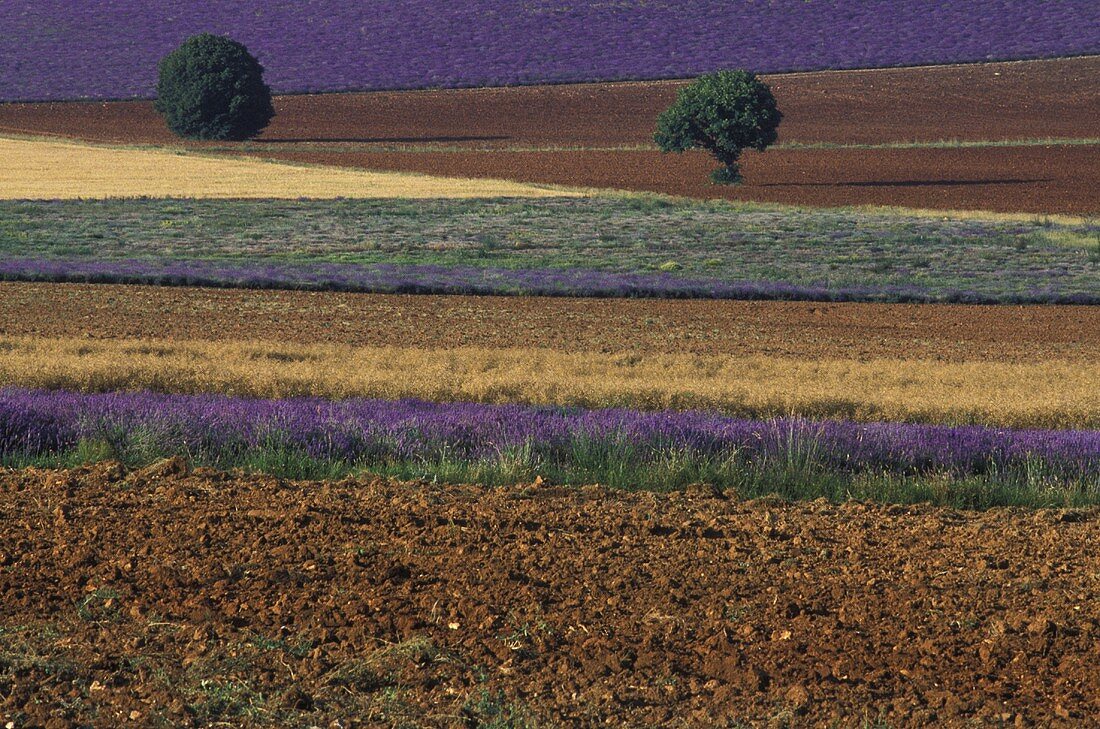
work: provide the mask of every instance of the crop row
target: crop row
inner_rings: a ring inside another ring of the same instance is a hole
[[[1064,293],[1038,288],[1015,293],[992,295],[966,289],[933,292],[919,286],[811,286],[761,280],[728,281],[712,278],[692,278],[662,273],[621,273],[584,269],[510,269],[490,267],[419,265],[292,264],[282,263],[252,264],[197,260],[131,260],[99,261],[87,259],[0,259],[0,280],[32,282],[95,283],[409,294],[559,296],[605,298],[681,298],[779,301],[1100,305],[1100,291]]]
[[[707,409],[741,417],[764,418],[790,415],[817,418],[1055,428],[1100,428],[1100,366],[1093,363],[1060,361],[1020,363],[882,359],[866,361],[835,359],[816,360],[695,354],[567,353],[543,349],[439,349],[194,341],[152,342],[119,340],[0,338],[0,382],[32,388],[94,392],[141,390],[187,394],[220,393],[262,398],[294,397],[416,399],[655,410]]]
[[[771,488],[794,485],[817,490],[812,495],[844,496],[835,489],[922,483],[925,491],[939,489],[941,501],[1007,499],[1055,503],[1088,503],[1100,497],[1100,432],[1016,430],[787,419],[767,421],[740,420],[702,412],[646,413],[628,410],[586,410],[506,405],[364,400],[335,402],[317,399],[257,400],[208,395],[186,396],[143,393],[81,394],[10,389],[0,390],[0,461],[9,464],[107,458],[139,463],[181,454],[196,462],[224,467],[255,467],[293,475],[334,475],[368,470],[407,476],[511,481],[543,475],[572,482],[602,482],[615,486],[669,489],[699,480],[730,488]],[[952,489],[969,478],[973,481],[952,494]]]
[[[401,198],[410,199],[515,196],[566,196],[570,193],[505,181],[444,178],[420,174],[277,163],[250,158],[221,158],[161,149],[137,149],[44,140],[0,137],[0,154],[7,164],[0,168],[0,200],[46,200],[153,197],[209,198]]]
[[[1038,3],[1019,0],[930,1],[900,4],[886,0],[773,0],[769,2],[717,0],[559,3],[548,0],[519,3],[487,2],[442,3],[425,0],[391,3],[328,0],[292,3],[191,3],[168,0],[154,2],[90,0],[76,4],[62,0],[14,0],[0,5],[0,67],[0,100],[150,96],[158,60],[188,36],[201,31],[232,35],[256,52],[277,92],[485,85],[690,76],[722,67],[746,67],[761,71],[888,66],[1073,55],[1100,52],[1100,6],[1091,0]]]
[[[1037,303],[1100,303],[1100,229],[1094,223],[1041,220],[946,219],[844,210],[812,210],[632,197],[477,200],[201,201],[168,200],[0,202],[0,279],[105,282],[386,292],[830,300]]]

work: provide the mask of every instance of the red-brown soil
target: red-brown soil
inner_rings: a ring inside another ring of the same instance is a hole
[[[502,710],[552,726],[892,726],[1085,726],[1100,714],[1100,511],[962,513],[941,508],[728,500],[701,489],[666,496],[534,485],[500,489],[381,482],[289,483],[265,477],[231,477],[169,461],[132,474],[110,464],[69,472],[25,471],[0,475],[0,720],[20,727],[253,725],[306,726],[479,726]]]
[[[1100,307],[1054,306],[991,306],[670,300],[593,299],[349,294],[330,292],[259,291],[102,285],[0,283],[0,336],[23,336],[285,341],[373,346],[389,345],[434,348],[461,347],[535,347],[574,352],[650,351],[819,358],[909,358],[973,361],[1031,362],[1045,360],[1096,361],[1100,356]]]
[[[738,188],[712,187],[705,178],[714,164],[702,153],[676,158],[643,151],[526,152],[473,151],[485,147],[638,145],[650,143],[656,115],[672,101],[681,81],[542,87],[279,97],[275,122],[250,152],[272,158],[470,176],[506,177],[518,180],[817,205],[884,204],[917,207],[1085,214],[1100,212],[1100,151],[1095,147],[868,150],[773,150],[765,156],[747,153],[744,166],[748,184]],[[781,142],[881,143],[955,139],[984,140],[1100,137],[1100,56],[1062,60],[907,69],[799,74],[769,77],[785,115]],[[147,102],[0,105],[0,131],[57,134],[101,141],[178,144]],[[364,152],[363,145],[402,144],[471,147],[463,153]]]
[[[264,156],[293,161],[454,176],[500,178],[529,182],[667,193],[692,197],[825,206],[880,205],[916,208],[1086,215],[1100,212],[1100,146],[1023,147],[954,149],[896,149],[772,150],[763,154],[746,152],[741,167],[747,183],[736,186],[711,185],[708,176],[717,164],[701,151],[678,156],[642,151],[361,153],[357,152],[283,152]]]
[[[1057,60],[860,71],[787,74],[767,77],[784,113],[781,141],[851,143],[1048,138],[1087,138],[1100,136],[1100,56]],[[260,140],[274,142],[425,143],[483,146],[536,145],[594,146],[651,143],[656,115],[671,103],[683,82],[670,81],[430,91],[283,96],[276,99],[277,116]],[[59,134],[100,141],[178,143],[148,102],[73,102],[69,103],[0,104],[0,130]]]

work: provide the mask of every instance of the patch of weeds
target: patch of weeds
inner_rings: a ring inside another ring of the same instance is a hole
[[[521,620],[513,613],[508,616],[512,628],[511,632],[498,636],[505,646],[517,653],[519,657],[524,658],[536,655],[546,639],[554,635],[554,629],[546,620],[540,617],[532,622],[531,620]]]
[[[83,621],[96,623],[109,622],[116,622],[121,619],[120,598],[119,593],[111,588],[101,587],[85,596],[77,605],[77,614]]]
[[[384,671],[373,661],[369,659],[347,661],[328,674],[326,682],[332,685],[342,687],[352,691],[363,693],[372,693],[380,689],[393,687],[393,678]]]
[[[189,667],[188,672],[192,682],[196,680],[202,681],[210,676],[237,675],[244,675],[249,673],[255,668],[253,660],[254,656],[246,656],[244,651],[240,651],[229,648],[229,652],[219,651],[211,654]]]
[[[658,687],[665,688],[673,688],[679,685],[680,681],[680,677],[674,674],[670,674],[656,679],[655,683]]]
[[[479,692],[467,698],[460,712],[464,726],[470,729],[534,729],[538,726],[526,708],[519,704],[508,702],[502,691],[493,692],[483,689]]]
[[[366,720],[373,722],[381,722],[392,729],[402,729],[425,726],[420,722],[415,720],[420,713],[418,709],[406,701],[399,687],[386,687],[371,702],[366,712]]]
[[[428,638],[420,636],[398,643],[385,646],[361,658],[348,661],[331,671],[326,678],[327,683],[363,693],[371,693],[382,689],[393,688],[398,684],[399,668],[396,664],[401,661],[409,661],[417,665],[424,665],[444,658],[436,645]]]
[[[385,646],[376,651],[373,655],[378,659],[404,658],[418,664],[425,664],[436,660],[441,656],[441,652],[431,639],[425,636],[416,636],[405,641]]]
[[[118,460],[119,453],[115,445],[106,440],[98,439],[81,439],[75,449],[71,460],[78,464],[95,463],[111,460]]]
[[[509,634],[498,637],[506,646],[520,657],[525,658],[534,656],[536,653],[533,646],[533,641],[528,624],[524,624],[516,628]]]
[[[969,616],[958,620],[954,620],[949,623],[949,626],[958,630],[969,631],[973,631],[980,627],[983,622],[975,616]]]
[[[232,680],[202,679],[194,693],[190,707],[198,719],[213,721],[237,718],[254,717],[263,712],[264,696],[252,689],[246,682]]]
[[[262,651],[278,651],[297,658],[305,658],[312,650],[315,644],[312,640],[304,638],[292,641],[284,639],[274,639],[255,633],[249,640],[249,644]]]
[[[501,236],[491,233],[478,233],[473,237],[482,252],[487,252],[496,250],[501,247],[505,242]]]
[[[74,662],[57,654],[57,648],[54,644],[61,636],[52,625],[36,626],[21,626],[0,628],[0,679],[15,678],[38,672],[55,681],[62,682],[76,681],[79,674],[79,666]]]
[[[744,605],[736,605],[732,604],[727,604],[723,612],[723,615],[725,619],[731,622],[737,622],[743,619],[749,611]]]

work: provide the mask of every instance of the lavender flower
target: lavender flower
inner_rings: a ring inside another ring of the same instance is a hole
[[[1066,293],[1055,290],[1036,290],[1020,293],[1007,292],[994,294],[948,289],[935,290],[912,285],[854,287],[794,284],[780,281],[711,279],[681,276],[667,273],[623,273],[585,269],[519,269],[466,266],[312,263],[241,263],[206,260],[141,259],[113,260],[34,258],[0,259],[0,280],[87,283],[110,283],[237,288],[321,290],[370,293],[565,296],[609,298],[684,298],[762,300],[1002,303],[1100,304],[1100,293]]]
[[[188,36],[202,31],[229,35],[246,44],[266,66],[268,81],[278,93],[687,77],[724,67],[747,67],[761,72],[908,65],[1076,55],[1100,52],[1100,4],[1090,0],[1038,3],[1027,0],[932,0],[904,3],[887,0],[739,0],[652,0],[635,3],[488,2],[321,0],[277,3],[171,0],[84,0],[10,0],[0,5],[0,100],[149,97],[154,91],[157,61]]]
[[[150,443],[159,454],[184,453],[215,461],[274,446],[299,452],[313,459],[366,464],[450,459],[465,462],[490,460],[526,448],[536,461],[564,464],[581,452],[610,452],[627,448],[633,458],[644,462],[669,453],[687,453],[704,459],[743,458],[756,462],[803,458],[830,469],[853,472],[982,474],[999,468],[1025,468],[1034,461],[1069,478],[1095,478],[1100,471],[1100,431],[1017,430],[972,426],[961,427],[794,419],[754,421],[695,411],[649,413],[623,409],[590,410],[512,405],[365,400],[332,401],[317,399],[256,400],[216,395],[169,395],[144,392],[95,394],[0,388],[0,456],[45,454],[74,448],[83,441],[108,442],[124,450],[138,440]]]

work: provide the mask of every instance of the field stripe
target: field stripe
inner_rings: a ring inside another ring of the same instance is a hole
[[[380,172],[223,157],[153,149],[125,149],[67,142],[0,138],[0,156],[7,162],[0,170],[0,199],[57,199],[138,197],[253,198],[389,198],[558,197],[575,193],[527,184],[485,179],[471,180],[398,172]]]
[[[1100,365],[1075,362],[1006,363],[887,359],[864,361],[837,359],[809,360],[761,356],[735,357],[710,355],[570,353],[541,349],[439,349],[285,344],[257,342],[159,342],[115,340],[0,338],[0,383],[25,387],[99,392],[142,389],[179,394],[216,393],[269,398],[299,396],[384,398],[638,408],[647,410],[711,409],[737,416],[754,418],[793,415],[819,418],[1052,428],[1100,428]]]
[[[441,142],[434,143],[346,142],[321,140],[297,143],[258,140],[234,145],[214,145],[202,148],[208,151],[239,153],[288,152],[344,152],[459,153],[463,152],[494,153],[545,153],[658,151],[657,145],[640,143],[605,145],[560,145],[472,143],[460,144]],[[871,150],[894,149],[944,149],[1061,146],[1100,146],[1100,138],[1058,138],[1001,139],[995,140],[961,140],[955,139],[869,143],[850,143],[821,141],[805,142],[794,140],[777,143],[771,149],[794,150],[831,150],[852,149]]]

